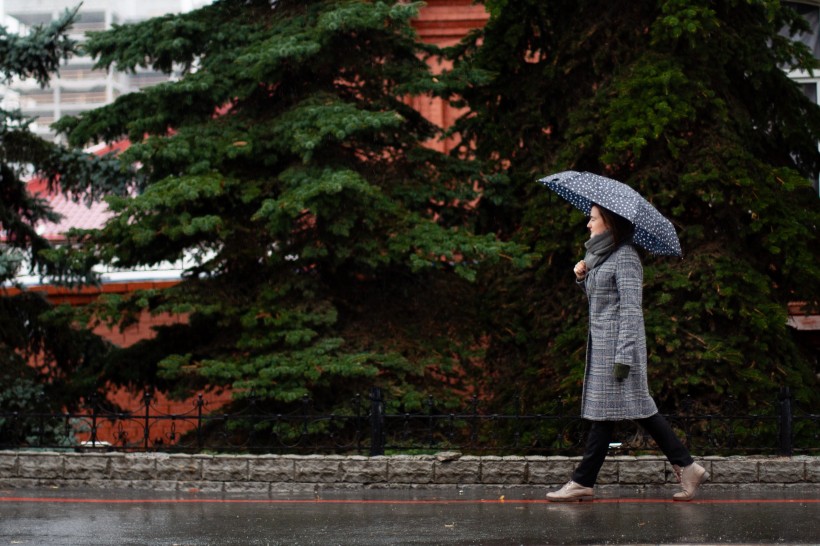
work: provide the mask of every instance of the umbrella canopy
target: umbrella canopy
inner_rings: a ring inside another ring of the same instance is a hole
[[[629,186],[613,179],[587,172],[563,171],[538,180],[585,213],[589,214],[593,204],[599,205],[629,220],[635,227],[633,241],[650,252],[660,255],[683,256],[679,240],[672,223],[636,191]]]

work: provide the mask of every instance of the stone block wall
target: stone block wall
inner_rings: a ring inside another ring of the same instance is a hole
[[[227,455],[140,453],[87,453],[31,451],[0,451],[0,488],[53,487],[133,488],[162,490],[247,491],[313,490],[319,488],[408,488],[477,485],[506,487],[521,486],[552,486],[566,483],[579,457],[464,456],[451,453],[438,455],[373,457],[321,455],[304,456],[284,455]],[[710,485],[820,485],[820,457],[706,457],[698,460],[711,474]],[[670,484],[675,482],[673,468],[664,459],[653,456],[614,456],[608,458],[599,476],[599,485],[642,486]]]

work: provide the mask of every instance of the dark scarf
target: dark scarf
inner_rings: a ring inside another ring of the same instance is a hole
[[[585,244],[586,252],[584,259],[588,273],[606,260],[615,249],[616,247],[612,233],[607,231],[589,239]]]

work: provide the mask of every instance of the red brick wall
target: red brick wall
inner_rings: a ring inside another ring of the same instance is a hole
[[[482,27],[486,22],[489,16],[482,5],[474,5],[472,0],[429,0],[421,10],[419,16],[412,24],[423,42],[445,47],[454,45],[471,30]],[[416,97],[409,101],[412,106],[429,120],[443,128],[449,128],[464,111],[451,108],[443,99],[428,97]],[[429,142],[428,145],[443,152],[449,152],[455,143],[453,138],[442,141]],[[450,67],[449,63],[443,64],[430,60],[434,73]]]

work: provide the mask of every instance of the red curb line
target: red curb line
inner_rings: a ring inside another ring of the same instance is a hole
[[[545,500],[508,499],[448,500],[365,500],[323,499],[297,499],[293,500],[273,499],[98,499],[19,497],[0,497],[0,503],[67,503],[90,504],[139,504],[143,503],[162,504],[186,504],[216,503],[233,504],[376,504],[393,505],[456,504],[536,504],[571,505],[577,503],[557,503]],[[621,499],[600,499],[585,501],[579,504],[735,504],[812,504],[820,503],[820,499],[706,499],[682,502],[669,499],[650,499],[625,498]]]

